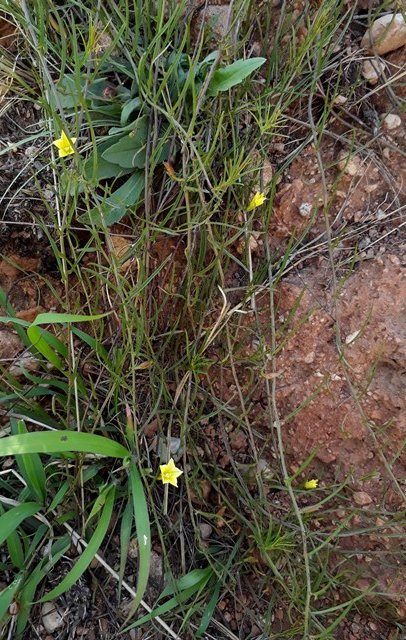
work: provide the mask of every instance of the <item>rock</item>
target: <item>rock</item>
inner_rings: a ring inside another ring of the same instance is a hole
[[[45,629],[49,633],[53,633],[59,628],[63,625],[63,618],[59,610],[54,602],[50,601],[44,603],[41,609],[41,615],[42,623]]]
[[[19,376],[23,375],[26,371],[31,372],[38,370],[40,365],[39,360],[34,357],[33,355],[28,352],[25,352],[15,360],[9,369],[9,373],[14,376]]]
[[[198,526],[202,540],[206,540],[210,538],[213,529],[211,525],[207,523],[200,523]]]
[[[17,354],[21,351],[22,347],[20,340],[17,335],[6,329],[0,329],[0,361],[9,360],[13,360]]]
[[[357,505],[362,506],[366,506],[372,503],[372,499],[370,495],[364,491],[354,492],[353,497],[354,501]]]
[[[299,208],[299,212],[301,216],[305,217],[309,217],[311,213],[312,209],[312,204],[308,202],[304,202],[300,204]]]
[[[335,105],[340,106],[344,105],[348,100],[349,99],[345,96],[341,95],[337,95],[333,101]]]
[[[383,122],[384,125],[387,130],[392,130],[398,128],[402,123],[401,117],[396,114],[387,114],[384,119]]]
[[[264,188],[264,189],[268,188],[273,176],[273,167],[269,160],[265,160],[265,161],[263,165],[261,173],[262,173],[262,180]],[[262,189],[258,189],[259,192]]]
[[[373,85],[377,84],[380,76],[385,69],[385,65],[382,61],[378,60],[365,60],[362,65],[362,76],[367,80],[369,84]]]
[[[361,43],[361,47],[376,54],[381,55],[400,48],[406,44],[406,25],[404,17],[401,13],[393,14],[393,13],[381,17],[374,21],[371,27],[367,30],[362,39]]]
[[[209,28],[215,40],[222,40],[227,34],[229,27],[230,6],[227,4],[223,5],[208,5],[200,12],[199,17],[196,21],[196,27],[200,28],[202,20]]]
[[[345,151],[341,151],[339,155],[339,159],[338,166],[340,170],[347,174],[351,176],[361,175],[363,172],[363,168],[362,161],[360,157],[356,155],[351,156]]]

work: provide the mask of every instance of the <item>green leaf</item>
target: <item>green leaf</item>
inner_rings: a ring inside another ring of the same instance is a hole
[[[12,306],[9,301],[9,297],[4,290],[0,286],[0,308],[3,307],[3,308],[9,316],[15,317],[15,312]],[[14,327],[22,343],[26,347],[31,347],[30,343],[25,331],[16,322]]]
[[[177,593],[198,585],[204,584],[214,574],[210,566],[202,569],[194,569],[171,584],[173,585],[168,585],[159,596],[159,600],[175,593]]]
[[[129,179],[99,206],[94,208],[87,214],[80,219],[85,222],[90,218],[91,222],[96,225],[100,225],[103,223],[108,226],[120,221],[127,214],[127,208],[134,205],[139,201],[140,197],[143,192],[145,184],[145,176],[143,171],[136,169]]]
[[[66,452],[80,452],[124,459],[129,455],[128,450],[118,443],[103,436],[79,432],[63,431],[54,431],[52,432],[38,432],[8,436],[0,439],[0,456],[6,456],[36,453],[50,454]]]
[[[36,326],[30,326],[27,330],[27,335],[32,345],[40,353],[45,357],[47,361],[60,371],[64,371],[66,367],[49,343],[50,332],[47,331]]]
[[[116,164],[123,168],[136,168],[141,169],[145,167],[146,155],[146,145],[148,137],[148,116],[144,115],[134,123],[134,127],[130,133],[124,136],[117,142],[102,153],[103,159],[111,163]]]
[[[221,583],[218,581],[215,586],[211,597],[203,613],[199,627],[196,633],[196,638],[202,637],[205,633],[212,618],[219,598]]]
[[[100,314],[90,315],[82,315],[63,313],[54,313],[51,312],[47,313],[43,313],[38,315],[35,319],[31,326],[46,324],[57,324],[72,323],[93,321],[98,320],[107,316],[110,315],[110,312]]]
[[[40,562],[29,575],[29,577],[19,595],[20,611],[18,617],[15,633],[15,638],[21,638],[28,621],[29,613],[32,606],[36,590],[40,582],[49,572],[71,545],[70,537],[66,535],[59,539],[53,544],[49,555]]]
[[[115,500],[115,486],[110,486],[107,493],[104,508],[99,521],[93,535],[88,544],[85,548],[79,559],[73,567],[57,586],[43,597],[39,602],[46,602],[58,597],[74,585],[86,570],[100,547],[106,535],[112,516]]]
[[[146,623],[158,616],[161,616],[177,607],[180,604],[190,599],[199,589],[199,585],[190,588],[183,591],[172,598],[165,603],[156,608],[150,613],[142,617],[124,629],[123,631],[126,632],[130,630]]]
[[[110,139],[97,145],[95,149],[86,160],[83,166],[84,175],[91,183],[97,185],[99,181],[104,179],[121,177],[131,171],[131,169],[125,169],[121,168],[116,164],[109,162],[102,157],[102,154],[118,140]]]
[[[79,329],[75,327],[72,327],[72,332],[80,338],[84,342],[90,346],[97,355],[106,363],[110,363],[110,359],[106,350],[99,340],[97,340],[88,334]]]
[[[18,589],[20,585],[22,578],[22,573],[14,579],[12,583],[5,588],[0,594],[0,622],[3,621],[10,605],[13,600],[14,596]]]
[[[28,502],[12,508],[1,516],[0,517],[0,546],[4,542],[13,531],[20,525],[22,521],[38,512],[41,507],[39,504],[32,502]],[[17,436],[12,436],[9,438],[15,437],[19,437]]]
[[[40,456],[36,453],[31,453],[29,454],[24,454],[20,456],[16,456],[16,460],[20,470],[20,472],[34,497],[43,505],[45,503],[46,495],[46,477],[43,465]],[[11,423],[13,430],[13,434],[16,430],[19,434],[27,433],[27,429],[23,420],[16,420],[15,418],[11,418]]]
[[[59,81],[56,87],[60,105],[65,109],[72,109],[81,104],[84,99],[84,90],[86,83],[86,78],[83,76],[78,79],[72,74],[66,74],[61,81]],[[53,108],[57,108],[58,106],[50,91],[50,103]]]
[[[120,528],[120,564],[119,575],[118,596],[119,602],[121,598],[122,579],[123,581],[128,554],[131,536],[133,519],[133,503],[131,499],[129,499],[123,513]]]
[[[129,117],[133,112],[141,107],[141,101],[139,97],[135,97],[124,104],[121,114],[120,122],[121,128],[127,125]]]
[[[219,92],[226,91],[232,87],[239,84],[252,73],[266,62],[266,59],[261,57],[257,57],[246,60],[239,60],[225,67],[215,71],[208,87],[207,96],[216,96]]]
[[[90,513],[85,523],[85,527],[87,527],[91,519],[95,517],[100,511],[105,504],[110,488],[111,487],[105,486],[100,489],[99,494],[94,502]]]
[[[130,607],[128,618],[134,614],[140,603],[145,593],[149,577],[151,553],[151,535],[148,509],[143,486],[139,472],[133,461],[129,465],[129,471],[130,485],[133,503],[139,555],[138,562],[138,575],[136,592],[136,596]]]

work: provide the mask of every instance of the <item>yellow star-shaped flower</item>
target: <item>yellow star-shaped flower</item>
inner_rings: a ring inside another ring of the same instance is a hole
[[[52,143],[58,148],[59,152],[59,156],[60,158],[68,156],[75,152],[74,145],[77,139],[76,137],[70,138],[66,135],[65,131],[62,131],[61,137]]]
[[[184,473],[176,467],[174,462],[172,458],[171,458],[168,463],[160,466],[160,470],[161,472],[157,479],[161,480],[165,484],[170,484],[176,487],[178,486],[177,478]]]
[[[318,486],[319,480],[317,479],[309,479],[311,480],[307,480],[304,484],[304,488],[307,489],[316,489]]]
[[[266,198],[264,193],[260,192],[256,192],[252,198],[246,210],[248,212],[260,206],[265,202]]]

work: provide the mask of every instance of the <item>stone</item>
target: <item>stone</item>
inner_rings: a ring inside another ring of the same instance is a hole
[[[385,65],[382,61],[378,60],[365,60],[362,65],[362,75],[366,81],[367,80],[369,84],[373,85],[377,84],[380,76],[385,69]]]
[[[376,54],[381,55],[398,49],[406,44],[406,25],[404,17],[401,13],[392,13],[381,17],[374,21],[371,27],[367,30],[362,39],[361,43],[361,47]]]
[[[200,13],[201,18],[197,20],[197,27],[200,27],[199,21],[202,20],[206,23],[212,34],[215,40],[222,40],[226,36],[229,29],[229,24],[230,6],[227,4],[223,5],[207,5]]]
[[[398,128],[402,123],[401,117],[396,114],[387,114],[384,119],[383,122],[384,125],[387,130],[392,130]]]
[[[340,106],[344,105],[348,100],[348,98],[347,97],[340,94],[335,97],[334,101],[333,101],[335,105]]]
[[[206,540],[210,538],[213,528],[210,524],[206,523],[200,523],[198,526],[202,540]]]
[[[53,633],[59,628],[63,625],[63,618],[59,610],[54,602],[50,601],[44,603],[41,609],[41,615],[42,623],[45,629],[49,633]]]
[[[13,360],[16,356],[21,350],[23,345],[17,335],[6,329],[0,329],[0,362],[7,360]]]
[[[356,155],[350,156],[347,151],[342,151],[339,155],[339,160],[338,165],[339,169],[348,175],[352,176],[361,175],[363,172],[362,165],[362,161],[360,157]]]
[[[363,491],[358,491],[360,492],[355,492],[353,495],[354,502],[359,506],[366,506],[372,503],[372,499],[370,495],[367,493]]]

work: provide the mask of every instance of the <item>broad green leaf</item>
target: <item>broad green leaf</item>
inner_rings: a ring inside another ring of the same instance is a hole
[[[133,460],[131,461],[129,468],[130,485],[133,503],[139,554],[138,561],[138,575],[136,591],[136,596],[131,605],[128,617],[131,617],[137,609],[144,595],[148,583],[150,567],[151,547],[151,535],[148,509],[143,486],[139,472]]]
[[[148,124],[149,120],[148,116],[144,115],[137,120],[129,134],[123,136],[120,140],[103,152],[102,157],[109,162],[118,165],[123,168],[136,168],[140,169],[144,168],[146,159],[146,145],[148,137]]]
[[[25,434],[14,435],[0,438],[0,456],[6,456],[36,453],[50,454],[66,452],[80,452],[118,458],[126,458],[129,454],[128,450],[118,443],[103,436],[79,432],[63,431],[54,431],[52,432],[37,432]]]
[[[0,517],[0,546],[6,540],[10,533],[11,533],[27,518],[37,513],[41,507],[39,504],[32,502],[28,502],[12,508],[1,516]],[[14,438],[19,436],[10,436]]]
[[[36,453],[32,453],[28,454],[24,454],[20,456],[16,456],[16,460],[21,474],[34,497],[43,505],[45,503],[46,495],[46,477],[43,465],[40,456]],[[23,420],[16,420],[15,418],[11,418],[11,423],[13,431],[22,434],[27,433],[27,429]]]
[[[120,221],[126,215],[128,207],[135,205],[140,199],[140,197],[144,190],[145,182],[145,175],[143,171],[139,170],[135,170],[128,180],[99,206],[93,209],[80,219],[85,222],[90,218],[91,222],[96,225],[104,224],[108,226]]]
[[[105,505],[96,528],[88,544],[83,551],[79,559],[68,573],[57,586],[44,596],[40,601],[45,602],[58,597],[74,585],[86,570],[101,546],[107,532],[111,519],[113,511],[115,499],[115,486],[110,486],[106,498]]]
[[[78,79],[72,74],[66,74],[61,81],[58,82],[57,87],[57,94],[59,98],[60,105],[65,109],[71,109],[81,104],[84,100],[84,90],[86,83],[86,78],[83,76]],[[58,107],[50,91],[50,103],[54,108]]]
[[[121,114],[120,123],[122,127],[127,125],[130,116],[135,110],[139,109],[141,105],[141,101],[139,97],[135,97],[124,104]]]
[[[92,152],[83,165],[83,169],[86,179],[97,185],[100,180],[111,178],[118,178],[126,174],[132,170],[130,169],[124,169],[113,163],[106,161],[102,156],[103,152],[112,146],[118,139],[113,135],[112,138],[97,145],[95,150]]]
[[[216,96],[219,92],[226,91],[234,86],[239,84],[252,73],[266,62],[265,58],[258,57],[245,60],[239,60],[225,67],[215,71],[208,87],[207,96]]]

